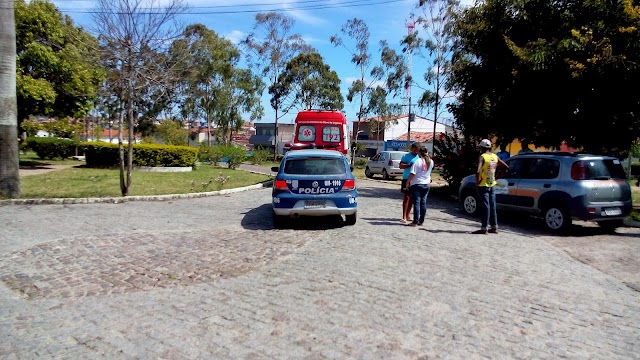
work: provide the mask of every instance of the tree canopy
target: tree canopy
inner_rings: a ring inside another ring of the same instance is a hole
[[[458,37],[456,52],[453,57],[453,73],[451,84],[458,94],[458,101],[450,108],[459,123],[470,133],[486,136],[493,134],[504,140],[526,137],[538,145],[556,147],[563,141],[587,151],[620,155],[628,151],[631,144],[640,135],[639,102],[640,89],[636,85],[640,79],[640,12],[631,0],[617,1],[602,0],[590,1],[559,0],[551,2],[543,0],[520,1],[514,0],[487,0],[458,14],[455,31]]]
[[[340,80],[336,72],[331,70],[329,66],[325,64],[319,53],[305,53],[297,56],[290,61],[284,70],[280,75],[277,83],[269,88],[269,93],[272,95],[271,104],[281,103],[286,110],[293,107],[300,109],[336,109],[341,110],[343,107],[343,98],[340,92]]]
[[[82,28],[74,26],[70,17],[62,15],[54,5],[46,1],[36,0],[27,3],[23,0],[16,0],[15,6],[17,68],[16,86],[18,106],[18,117],[20,121],[31,115],[44,115],[56,117],[82,117],[93,107],[99,85],[104,77],[104,71],[100,65],[97,40]]]

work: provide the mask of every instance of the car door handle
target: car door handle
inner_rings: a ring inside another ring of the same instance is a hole
[[[544,184],[543,187],[546,188],[550,188],[551,186],[551,184]]]

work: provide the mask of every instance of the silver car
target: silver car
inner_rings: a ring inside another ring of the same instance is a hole
[[[404,169],[399,168],[400,159],[408,152],[404,151],[382,151],[367,161],[365,171],[365,176],[369,178],[373,178],[373,176],[379,174],[386,180],[393,179],[397,176],[402,176]]]
[[[506,160],[510,170],[499,169],[497,173],[498,185],[495,189],[497,210],[506,210],[512,213],[522,213],[542,217],[548,229],[554,231],[560,231],[568,228],[573,220],[595,221],[602,227],[613,230],[623,224],[624,218],[628,216],[632,209],[632,200],[631,189],[620,161],[613,157],[574,153],[556,152],[532,152],[511,157]],[[470,175],[463,179],[459,189],[459,197],[461,208],[466,214],[475,215],[479,212],[480,201],[475,182],[475,175]]]

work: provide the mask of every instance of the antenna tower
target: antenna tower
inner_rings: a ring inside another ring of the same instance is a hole
[[[412,59],[412,52],[410,46],[407,52],[407,62],[408,72],[405,78],[405,96],[408,100],[408,118],[407,125],[408,123],[407,142],[407,149],[410,149],[411,143],[411,123],[415,118],[412,113],[412,101],[411,97],[412,79],[411,75]],[[415,27],[415,23],[412,18],[410,21],[406,22],[406,26],[408,31],[408,35],[410,38],[413,34]]]

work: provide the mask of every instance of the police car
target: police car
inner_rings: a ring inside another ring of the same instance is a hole
[[[346,157],[341,153],[334,150],[309,149],[307,150],[296,150],[287,152],[279,166],[271,169],[277,173],[273,186],[272,195],[273,221],[275,228],[282,227],[288,217],[296,218],[300,216],[344,215],[346,225],[355,225],[357,217],[357,192],[355,180]]]

